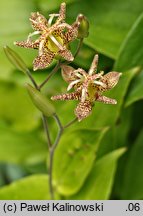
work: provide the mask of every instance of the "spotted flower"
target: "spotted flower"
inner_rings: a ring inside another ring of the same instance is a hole
[[[104,75],[103,71],[96,73],[97,71],[98,59],[98,55],[95,55],[95,56],[92,63],[88,73],[84,70],[80,68],[79,67],[76,71],[75,69],[71,67],[66,65],[62,66],[62,75],[65,81],[69,83],[67,90],[69,91],[70,89],[74,88],[75,91],[70,93],[60,94],[61,95],[52,96],[51,100],[78,100],[80,101],[77,106],[75,110],[75,114],[77,117],[79,121],[80,121],[85,118],[91,114],[93,105],[95,101],[104,102],[102,103],[111,104],[117,104],[117,100],[102,95],[102,93],[113,88],[118,82],[119,78],[121,75],[121,73],[115,72],[110,72]]]
[[[62,3],[60,7],[60,9],[59,14],[50,14],[49,16],[49,20],[48,20],[42,15],[38,12],[36,12],[32,13],[30,19],[34,32],[29,34],[29,35],[26,41],[16,42],[15,41],[15,45],[26,48],[29,48],[38,49],[39,51],[38,55],[33,62],[34,70],[41,69],[48,67],[49,65],[52,61],[54,57],[59,56],[63,57],[65,60],[69,61],[73,61],[74,58],[71,52],[68,48],[68,44],[76,38],[78,34],[78,28],[80,24],[78,21],[74,22],[71,26],[65,22],[65,18],[66,4]],[[39,35],[39,38],[35,40],[32,40],[32,37],[36,35]],[[53,21],[56,19],[55,23]]]

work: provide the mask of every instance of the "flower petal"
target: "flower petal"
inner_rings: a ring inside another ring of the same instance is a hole
[[[57,25],[59,23],[61,23],[61,21],[64,21],[66,16],[65,17],[66,9],[66,3],[62,2],[64,3],[61,3],[60,7],[59,16],[57,20],[56,21]]]
[[[71,92],[73,93],[62,94],[54,96],[51,97],[52,100],[80,100],[81,96],[80,92]]]
[[[115,87],[118,82],[120,77],[122,74],[123,73],[115,72],[110,72],[108,73],[101,78],[100,81],[106,84],[107,85],[106,90],[109,90]]]
[[[29,41],[25,41],[17,42],[19,41],[14,42],[15,45],[25,48],[29,48],[38,49],[39,45],[39,40],[37,40],[34,42],[30,40]]]
[[[77,38],[78,33],[78,29],[80,25],[80,23],[78,22],[74,22],[71,27],[73,28],[68,29],[68,30],[65,34],[65,43],[68,43],[72,41]]]
[[[62,68],[61,72],[62,76],[65,81],[69,83],[75,80],[76,80],[75,73],[74,74],[75,69],[73,67],[66,65],[61,65],[61,70]]]
[[[106,104],[117,104],[117,101],[115,99],[109,98],[105,96],[98,96],[96,100],[97,101],[102,102]]]
[[[92,105],[91,102],[86,100],[85,102],[80,102],[77,106],[75,110],[75,115],[77,116],[78,120],[79,121],[80,121],[87,117],[91,114],[92,109]]]
[[[88,75],[91,75],[95,72],[97,71],[98,62],[98,58],[99,58],[98,54],[95,55],[90,68],[88,73],[90,74]]]
[[[38,12],[34,12],[32,13],[31,14],[31,15],[29,19],[31,22],[31,24],[34,30],[39,31],[40,30],[41,31],[45,29],[48,25],[48,22],[46,18]]]
[[[70,50],[66,49],[61,49],[63,50],[59,50],[58,53],[58,54],[66,60],[69,61],[73,61],[74,59],[74,58]]]
[[[46,52],[45,52],[41,55],[36,57],[34,61],[33,60],[33,64],[34,68],[33,69],[34,71],[38,69],[43,69],[49,66],[49,65],[52,61],[54,57],[54,54],[52,52],[48,51]]]

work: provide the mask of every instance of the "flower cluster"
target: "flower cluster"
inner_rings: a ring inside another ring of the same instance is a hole
[[[75,110],[75,114],[77,117],[79,121],[80,121],[90,115],[92,110],[93,104],[96,101],[102,102],[108,104],[116,104],[117,102],[115,99],[109,98],[101,94],[104,92],[113,88],[118,82],[119,78],[121,75],[121,73],[115,72],[110,72],[104,75],[103,76],[104,72],[97,73],[98,55],[97,56],[96,54],[94,58],[88,73],[84,70],[80,68],[76,70],[70,66],[66,66],[66,65],[62,66],[62,75],[64,80],[69,83],[67,90],[69,91],[70,89],[74,88],[75,91],[71,93],[67,93],[54,96],[52,96],[51,100],[78,100],[80,101]]]
[[[71,25],[65,22],[66,3],[61,3],[59,14],[50,14],[48,20],[42,15],[38,12],[32,13],[30,19],[34,32],[30,33],[26,41],[15,42],[16,45],[21,47],[28,48],[38,49],[38,55],[33,62],[33,66],[34,70],[43,69],[49,66],[49,65],[55,57],[60,56],[69,62],[74,60],[74,57],[69,48],[69,43],[77,38],[82,41],[84,37],[87,37],[88,35],[89,24],[87,19],[84,15],[80,14],[77,18],[75,22]],[[103,95],[104,92],[113,88],[118,82],[121,73],[115,72],[110,72],[104,75],[103,71],[97,73],[98,55],[95,55],[94,59],[88,72],[87,72],[81,68],[75,69],[65,64],[61,64],[62,72],[62,76],[65,81],[69,84],[67,90],[69,92],[73,87],[74,91],[70,93],[61,94],[51,97],[52,100],[76,100],[80,101],[77,106],[75,110],[75,114],[80,122],[82,120],[91,114],[93,105],[95,101],[102,102],[108,104],[116,104],[117,102],[115,99],[109,98]],[[39,35],[39,38],[35,40],[31,40],[34,35]]]

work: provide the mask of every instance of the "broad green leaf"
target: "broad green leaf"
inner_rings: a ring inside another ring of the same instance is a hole
[[[143,71],[141,71],[138,76],[134,79],[134,81],[131,86],[129,93],[126,100],[125,107],[127,107],[134,103],[135,102],[139,100],[142,100],[143,98]]]
[[[132,116],[133,112],[131,108],[126,108],[128,109],[123,109],[119,118],[117,121],[117,123],[110,128],[105,135],[101,141],[97,154],[97,159],[98,159],[112,151],[113,151],[118,148],[125,147],[127,146],[128,142],[128,138],[129,132],[131,128]]]
[[[14,182],[9,185],[4,187],[0,189],[0,200],[45,200],[50,199],[49,191],[48,186],[48,176],[43,174],[39,175],[33,175]]]
[[[35,10],[34,0],[28,1],[24,1],[14,0],[10,1],[6,0],[1,3],[0,12],[0,16],[1,24],[0,33],[1,37],[0,44],[1,48],[0,57],[0,69],[1,67],[0,77],[7,79],[11,74],[13,67],[8,61],[2,49],[4,45],[8,45],[11,47],[14,41],[19,40],[24,40],[26,39],[29,32],[30,31],[32,31],[29,20],[30,13]],[[15,48],[24,59],[25,63],[29,65],[33,64],[32,63],[32,60],[35,54],[34,53],[36,52],[32,52],[25,49],[20,48],[16,48],[16,45],[11,48]]]
[[[93,163],[94,160],[96,156],[96,152],[100,142],[107,129],[103,129],[105,130],[77,130],[71,131],[71,130],[64,134],[57,148],[54,158],[54,162],[53,175],[55,187],[58,192],[63,195],[71,195],[75,193],[80,189],[89,173],[92,167]]]
[[[104,200],[109,199],[110,194],[112,189],[112,187],[114,180],[114,176],[116,171],[117,163],[118,158],[125,152],[125,148],[120,148],[106,155],[100,159],[96,161],[95,160],[95,164],[92,169],[89,175],[80,191],[74,196],[69,198],[69,199],[73,198],[71,199],[98,200]]]
[[[32,164],[40,162],[46,160],[47,154],[47,146],[37,131],[29,132],[15,132],[7,127],[1,125],[0,130],[0,161],[9,163]]]
[[[142,0],[135,0],[137,1],[131,0],[107,0],[109,1],[101,0],[91,1],[83,0],[79,0],[67,6],[67,20],[70,24],[74,21],[79,13],[83,14],[88,18],[90,25],[89,38],[85,39],[85,43],[94,49],[116,60],[120,46],[129,30],[139,15],[143,10]],[[47,12],[49,5],[45,3],[44,8],[42,5],[42,9]],[[53,6],[50,10],[55,8]],[[60,6],[60,1],[59,4]]]
[[[24,88],[17,85],[12,82],[2,81],[0,81],[0,96],[1,100],[0,105],[0,117],[1,119],[6,121],[9,122],[10,126],[11,126],[17,130],[30,130],[36,127],[39,123],[39,114],[33,105],[29,97],[29,96]]]
[[[143,150],[143,132],[142,130],[130,151],[131,152],[129,152],[127,164],[125,170],[124,184],[123,185],[121,195],[123,196],[120,198],[125,199],[136,200],[143,199],[143,160],[143,154],[142,156]]]
[[[124,41],[119,52],[119,53],[115,66],[115,70],[122,71],[122,70],[124,71],[137,66],[143,66],[143,48],[142,50],[143,44],[143,30],[142,32],[143,24],[143,13],[142,13],[134,24]]]

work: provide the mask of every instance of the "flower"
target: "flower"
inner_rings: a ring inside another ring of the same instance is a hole
[[[88,73],[84,70],[80,68],[76,70],[73,68],[69,66],[65,65],[62,66],[62,75],[64,80],[69,83],[67,90],[69,91],[70,89],[74,88],[74,92],[62,94],[54,96],[51,97],[52,100],[78,100],[80,101],[75,110],[75,114],[77,117],[79,121],[80,121],[85,118],[91,114],[93,105],[95,101],[104,102],[102,103],[109,104],[117,104],[117,102],[115,99],[109,98],[103,95],[102,94],[102,93],[115,87],[118,82],[120,77],[122,73],[115,72],[113,71],[103,75],[105,73],[102,71],[96,74],[97,70],[98,60],[98,55],[95,55],[94,59],[88,72]]]
[[[69,61],[73,61],[74,58],[71,52],[68,48],[68,44],[76,38],[78,34],[78,28],[80,24],[78,21],[74,22],[71,26],[65,22],[65,18],[66,4],[62,3],[60,7],[60,9],[59,14],[50,14],[49,16],[49,20],[48,20],[42,15],[38,12],[31,13],[30,21],[34,30],[34,32],[29,34],[29,35],[26,41],[16,42],[15,41],[15,45],[26,48],[38,49],[39,51],[38,55],[33,62],[34,70],[41,69],[43,69],[49,66],[49,65],[52,61],[54,57],[59,56],[63,57],[65,60]],[[35,35],[40,35],[38,39],[34,40],[30,39]],[[57,17],[55,22],[52,25],[53,20],[56,16]]]

